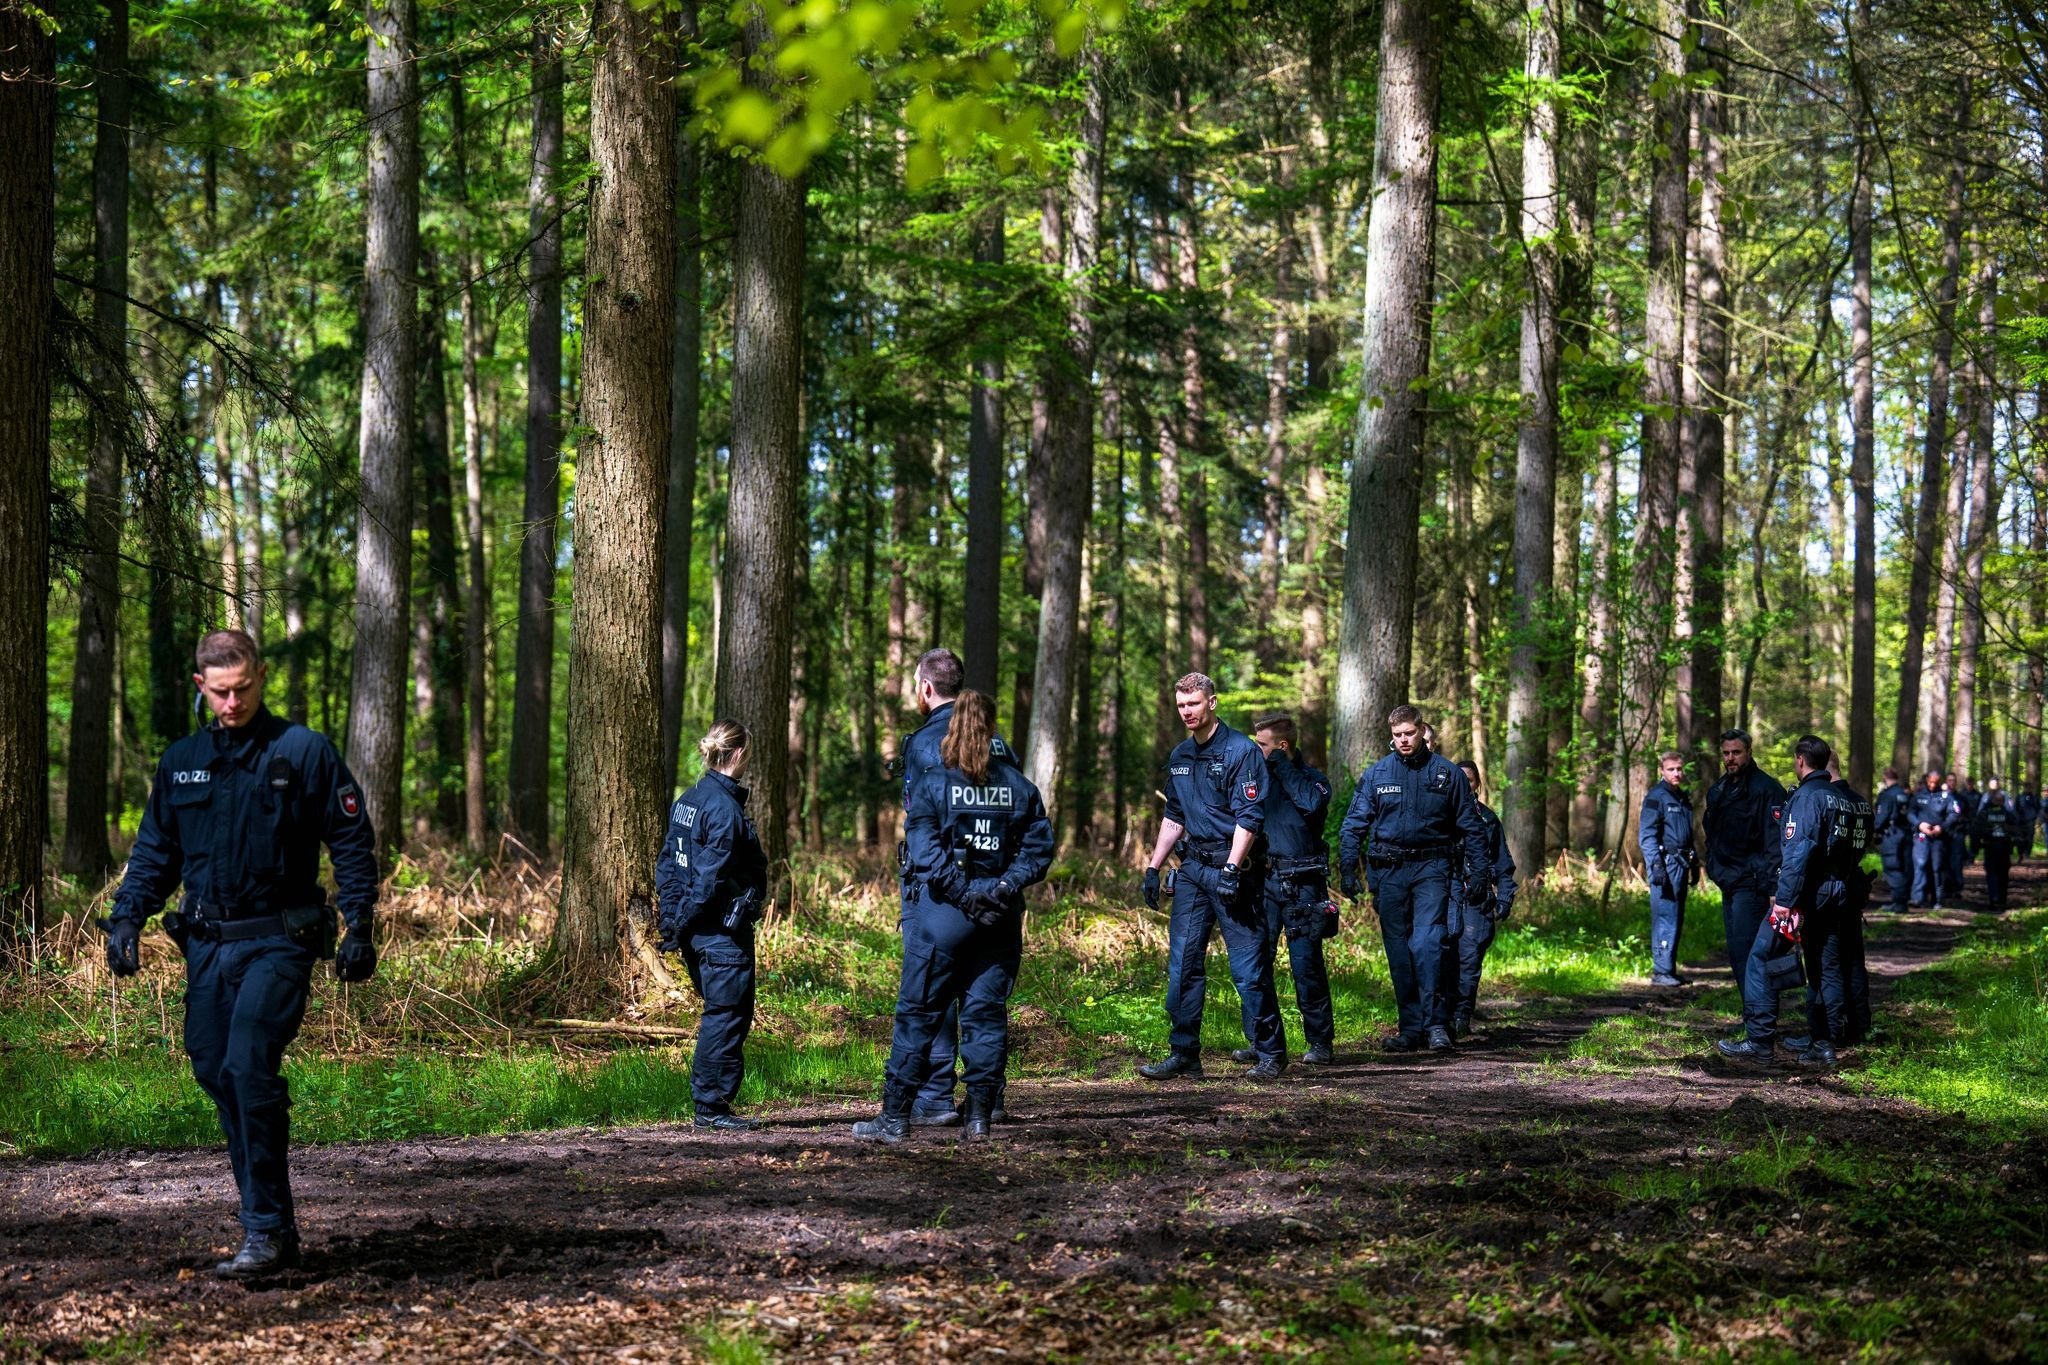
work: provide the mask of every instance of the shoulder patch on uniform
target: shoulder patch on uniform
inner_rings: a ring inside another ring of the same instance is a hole
[[[351,818],[359,817],[361,810],[360,796],[354,784],[345,784],[337,792],[338,804],[345,815]]]
[[[174,785],[182,786],[209,783],[213,777],[210,769],[199,768],[186,770],[174,770],[171,774],[171,779]]]
[[[1259,800],[1260,790],[1258,783],[1254,781],[1245,783],[1243,788],[1246,799],[1254,801]]]
[[[1784,839],[1788,841],[1795,837],[1797,826],[1797,821],[1789,821],[1784,824],[1783,835]]]

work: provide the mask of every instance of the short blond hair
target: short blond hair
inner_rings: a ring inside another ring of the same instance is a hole
[[[1175,685],[1175,695],[1199,692],[1210,697],[1217,696],[1217,688],[1215,682],[1209,675],[1199,672],[1189,672],[1178,679]]]

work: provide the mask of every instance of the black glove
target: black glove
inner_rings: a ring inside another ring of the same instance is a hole
[[[1345,898],[1356,900],[1364,894],[1364,886],[1355,866],[1348,865],[1343,869],[1340,879],[1340,889]]]
[[[140,921],[125,917],[99,921],[107,935],[106,952],[108,966],[114,975],[125,977],[137,974],[140,969],[139,953]]]
[[[1227,863],[1221,870],[1216,879],[1216,896],[1226,904],[1233,904],[1239,899],[1242,889],[1242,875],[1240,867],[1235,863]]]
[[[374,973],[378,959],[370,927],[366,924],[360,926],[352,924],[338,946],[334,960],[334,972],[337,980],[346,984],[367,981]]]
[[[1161,897],[1161,877],[1158,867],[1148,867],[1144,874],[1142,885],[1142,896],[1147,907],[1155,911],[1159,909]]]
[[[1489,882],[1479,882],[1477,883],[1468,883],[1466,889],[1466,905],[1474,907],[1488,907],[1493,898],[1494,888]]]
[[[1488,910],[1488,917],[1493,923],[1498,924],[1508,919],[1511,913],[1513,899],[1496,896]]]
[[[949,864],[928,879],[928,887],[937,899],[957,907],[962,905],[968,891],[967,878],[958,868]]]
[[[659,929],[658,948],[661,952],[680,952],[684,948],[682,926],[674,920],[664,917]]]

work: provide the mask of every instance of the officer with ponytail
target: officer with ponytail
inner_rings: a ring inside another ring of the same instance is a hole
[[[905,868],[909,894],[903,926],[903,959],[892,1049],[886,1068],[880,1115],[852,1126],[856,1138],[896,1144],[908,1134],[915,1098],[930,1076],[932,1040],[953,1007],[959,1009],[959,1052],[966,1088],[963,1137],[986,1139],[1007,1056],[1008,1002],[1021,963],[1023,890],[1043,878],[1053,858],[1054,836],[1039,793],[995,734],[995,704],[979,691],[962,690],[954,703],[935,767],[913,774],[907,802]]]
[[[750,793],[739,781],[747,765],[749,733],[735,721],[720,719],[697,745],[705,765],[704,776],[675,802],[656,869],[662,949],[679,952],[704,1003],[692,1067],[693,1124],[701,1130],[745,1132],[760,1126],[757,1121],[733,1114],[731,1107],[744,1076],[743,1048],[753,1022],[756,971],[753,926],[761,915],[767,890],[767,859],[745,807]]]

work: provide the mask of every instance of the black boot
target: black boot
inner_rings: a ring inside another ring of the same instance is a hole
[[[992,1097],[970,1091],[966,1099],[962,1137],[965,1141],[986,1141],[990,1136],[991,1117],[994,1107]]]
[[[1139,1075],[1147,1079],[1162,1080],[1180,1077],[1191,1079],[1200,1079],[1203,1073],[1200,1059],[1198,1055],[1175,1052],[1156,1062],[1141,1065],[1137,1069]]]
[[[295,1228],[289,1227],[274,1231],[247,1231],[243,1241],[232,1258],[217,1263],[214,1268],[215,1274],[237,1278],[253,1278],[294,1268],[300,1263],[300,1250],[298,1234]]]
[[[858,1140],[880,1142],[893,1145],[902,1142],[911,1129],[911,1111],[915,1095],[909,1088],[885,1083],[881,1112],[874,1119],[858,1121],[852,1126],[853,1136]]]
[[[1448,1050],[1453,1046],[1451,1035],[1448,1029],[1440,1025],[1430,1026],[1426,1039],[1426,1047],[1432,1052]]]

